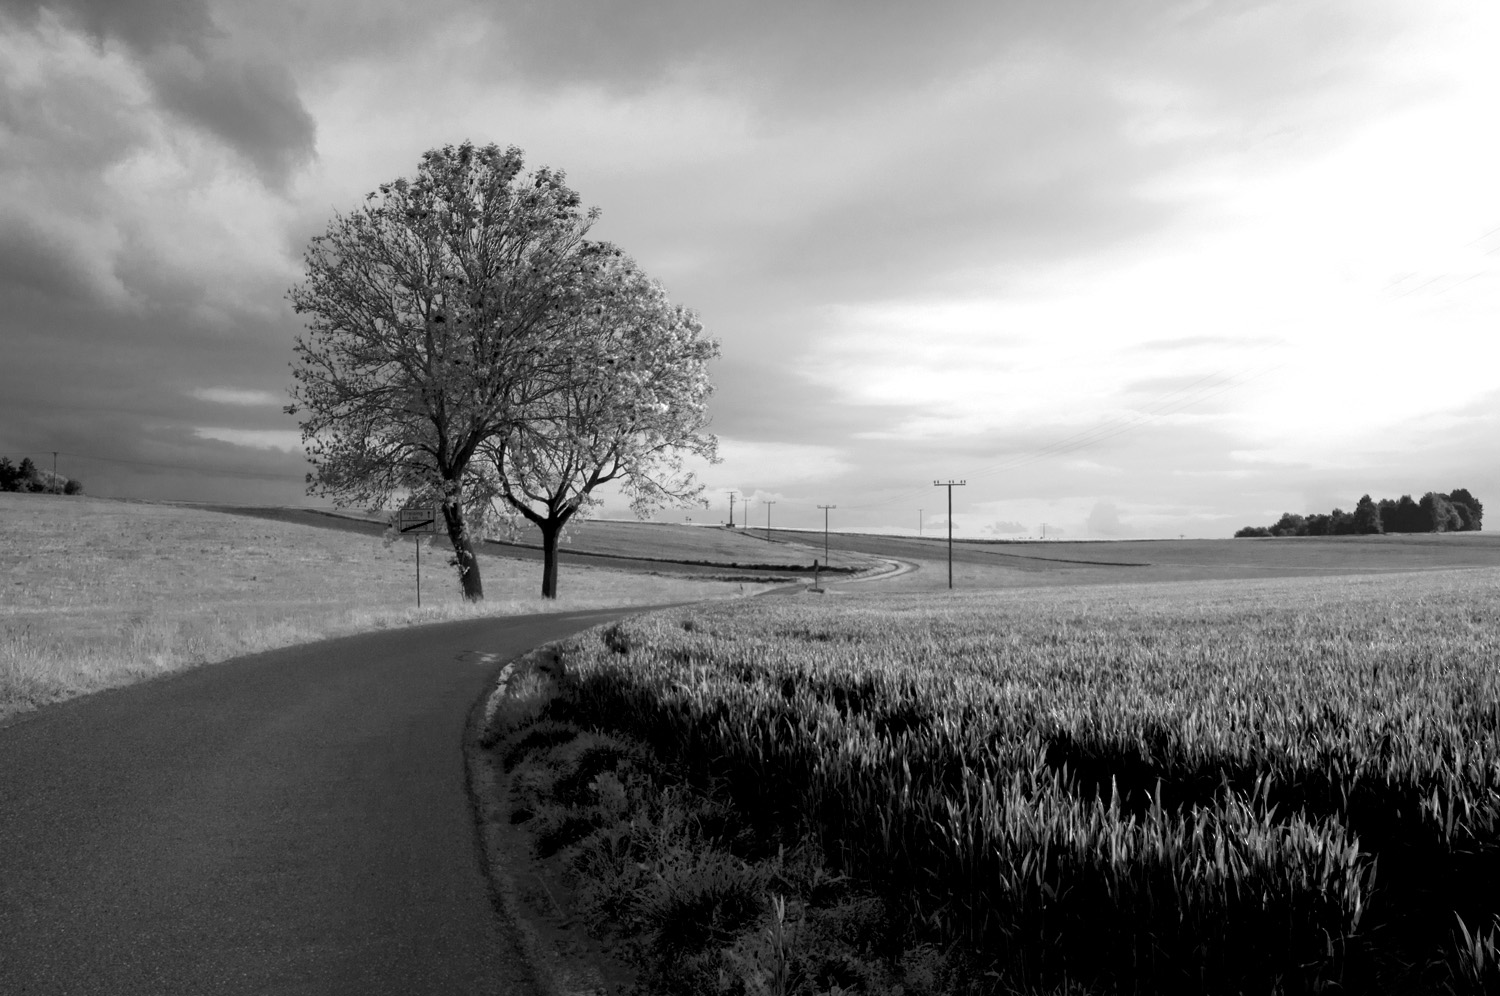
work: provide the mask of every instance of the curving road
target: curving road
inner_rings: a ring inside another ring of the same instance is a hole
[[[459,622],[369,634],[266,653],[52,706],[0,727],[0,991],[9,994],[401,994],[536,993],[511,926],[496,915],[478,848],[461,744],[469,711],[504,661],[540,644],[623,614],[611,611]]]

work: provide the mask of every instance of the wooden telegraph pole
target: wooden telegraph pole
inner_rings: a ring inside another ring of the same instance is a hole
[[[934,481],[934,487],[947,487],[948,507],[948,589],[953,589],[952,558],[952,487],[966,485],[966,480],[954,481],[943,482]]]
[[[829,559],[828,536],[828,516],[829,510],[837,508],[837,505],[820,505],[816,507],[825,510],[825,554],[824,561],[826,567]]]
[[[768,543],[771,541],[771,505],[775,505],[776,501],[765,501],[767,517],[766,536]]]

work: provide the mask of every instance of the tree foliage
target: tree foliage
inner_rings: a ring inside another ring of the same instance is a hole
[[[0,457],[0,492],[20,492],[62,494],[72,495],[81,493],[83,489],[81,482],[37,467],[31,457],[23,458],[19,466],[15,464],[7,457]]]
[[[544,168],[524,176],[522,151],[465,143],[426,152],[415,177],[384,184],[353,214],[336,216],[325,234],[314,239],[305,255],[306,280],[289,292],[296,311],[307,318],[307,334],[297,340],[292,412],[301,416],[302,436],[314,471],[308,475],[309,491],[351,504],[376,506],[395,498],[414,504],[431,502],[440,507],[466,598],[484,596],[473,537],[495,495],[470,465],[482,445],[505,437],[555,379],[555,370],[567,353],[565,333],[582,304],[589,271],[609,252],[585,237],[598,212],[586,210],[561,173]]]
[[[353,505],[437,505],[447,528],[465,597],[484,597],[474,542],[503,518],[528,517],[550,537],[543,592],[556,595],[556,532],[590,505],[594,489],[613,480],[626,490],[638,511],[695,496],[692,478],[681,471],[682,450],[713,459],[715,441],[706,433],[707,361],[718,353],[690,312],[677,307],[614,246],[586,238],[598,211],[584,209],[562,173],[543,168],[524,175],[521,150],[466,144],[426,152],[415,177],[383,184],[356,213],[336,217],[305,253],[306,280],[289,293],[296,310],[307,319],[307,334],[296,341],[292,414],[301,415],[302,435],[313,469],[308,490]]]
[[[694,313],[671,303],[662,287],[642,273],[630,259],[618,254],[593,273],[590,303],[570,331],[568,361],[546,373],[553,380],[539,395],[538,403],[486,452],[497,490],[510,510],[535,525],[541,533],[544,551],[543,596],[557,597],[557,540],[568,522],[597,502],[595,489],[614,481],[640,517],[666,505],[696,501],[702,489],[681,463],[686,452],[710,461],[716,460],[716,439],[708,433],[709,361],[718,355],[718,344],[705,336]]]
[[[1409,495],[1376,501],[1367,494],[1361,497],[1352,514],[1336,508],[1329,514],[1314,513],[1304,516],[1287,512],[1271,527],[1246,527],[1237,531],[1234,537],[1354,535],[1358,534],[1478,531],[1482,529],[1483,506],[1467,489],[1459,488],[1448,494],[1429,492],[1417,501]]]

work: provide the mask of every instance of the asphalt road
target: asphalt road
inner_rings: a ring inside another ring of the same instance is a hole
[[[595,612],[459,622],[358,636],[261,654],[47,707],[0,728],[0,992],[7,994],[386,994],[534,993],[512,930],[493,908],[467,792],[462,742],[469,710],[506,659],[622,612]]]

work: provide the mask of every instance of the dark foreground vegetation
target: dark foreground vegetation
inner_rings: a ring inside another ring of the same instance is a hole
[[[542,853],[567,857],[598,924],[631,939],[652,993],[1500,993],[1500,675],[1496,575],[1456,574],[1181,587],[945,600],[910,598],[681,611],[615,625],[565,648],[559,697],[512,735],[507,761],[541,765],[523,779],[523,810]]]
[[[1352,513],[1336,508],[1329,514],[1314,513],[1306,516],[1288,512],[1270,527],[1244,527],[1234,534],[1236,538],[1295,536],[1360,535],[1388,533],[1412,533],[1478,531],[1482,529],[1483,504],[1467,490],[1460,488],[1448,494],[1429,492],[1416,502],[1409,494],[1397,499],[1372,500],[1368,494],[1361,497]]]
[[[81,493],[83,489],[80,482],[36,467],[30,458],[24,458],[18,466],[7,457],[0,457],[0,491],[63,494],[73,495]]]

